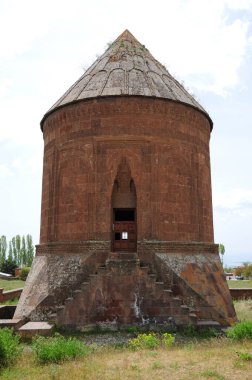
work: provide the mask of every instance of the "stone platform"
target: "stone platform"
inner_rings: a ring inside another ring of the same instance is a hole
[[[51,336],[53,331],[54,325],[50,324],[46,322],[29,322],[27,323],[21,327],[20,327],[18,331],[22,338],[31,338],[35,336],[36,335]]]
[[[0,319],[0,328],[8,327],[9,328],[13,328],[14,330],[18,330],[25,322],[25,320],[21,319]]]

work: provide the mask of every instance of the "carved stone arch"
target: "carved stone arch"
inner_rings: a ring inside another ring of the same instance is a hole
[[[139,189],[140,184],[138,180],[141,176],[140,175],[140,168],[142,168],[142,160],[140,159],[138,154],[131,150],[125,149],[123,149],[123,155],[119,155],[119,154],[118,150],[115,150],[113,155],[111,155],[111,156],[107,162],[108,171],[110,172],[111,184],[111,194],[112,194],[114,182],[116,178],[118,171],[118,169],[123,160],[125,160],[129,167],[131,172],[131,176],[137,189]]]
[[[111,198],[113,208],[136,208],[136,189],[134,181],[131,174],[131,170],[129,165],[125,157],[122,157],[118,167],[117,173],[114,181],[112,193],[112,200]]]

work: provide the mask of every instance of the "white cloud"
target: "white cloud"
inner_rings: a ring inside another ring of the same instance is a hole
[[[215,195],[213,199],[213,204],[215,209],[221,210],[225,212],[225,211],[229,211],[238,214],[242,216],[252,215],[252,190],[249,190],[240,188],[236,188],[231,190],[224,193],[220,193]]]
[[[1,179],[5,179],[9,177],[13,176],[13,172],[8,168],[9,167],[3,164],[0,164],[0,177]]]

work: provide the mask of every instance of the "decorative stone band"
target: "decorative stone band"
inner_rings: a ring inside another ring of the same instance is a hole
[[[218,244],[201,242],[188,242],[168,241],[146,240],[138,241],[137,246],[137,251],[140,255],[144,255],[144,253],[180,253],[188,254],[197,253],[201,253],[218,254]],[[36,246],[36,254],[37,256],[49,254],[85,254],[100,253],[106,255],[111,251],[111,241],[99,241],[91,240],[89,241],[80,241],[72,242],[74,241],[60,242],[50,242]]]
[[[191,253],[189,254],[196,253],[207,253],[212,254],[210,253],[217,254],[218,252],[218,244],[202,242],[189,242],[167,241],[147,240],[142,241],[138,241],[138,252],[142,254],[145,252],[168,253],[182,253],[186,254]]]
[[[111,245],[110,241],[76,241],[78,242],[70,241],[64,242],[49,242],[44,244],[36,245],[36,255],[39,256],[49,254],[80,254],[103,253],[108,254],[111,249]]]

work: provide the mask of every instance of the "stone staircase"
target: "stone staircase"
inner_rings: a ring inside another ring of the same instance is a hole
[[[197,316],[196,311],[185,304],[182,298],[174,294],[171,288],[167,287],[169,279],[165,282],[161,281],[157,278],[157,274],[150,272],[149,266],[140,266],[140,262],[136,253],[111,253],[104,266],[100,266],[95,274],[90,274],[78,287],[68,294],[64,301],[56,307],[56,311],[49,316],[48,321],[56,324],[60,326],[82,328],[85,326],[92,326],[98,323],[108,325],[157,324],[179,326],[191,324],[197,324]]]

